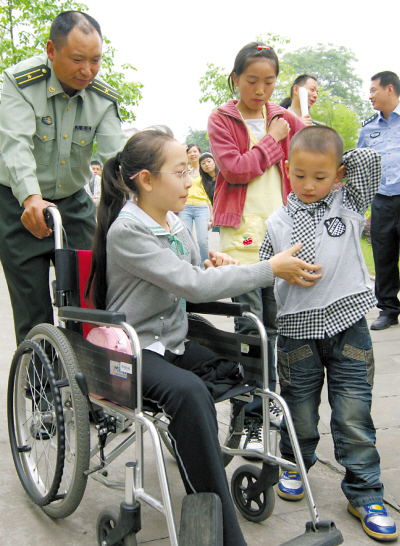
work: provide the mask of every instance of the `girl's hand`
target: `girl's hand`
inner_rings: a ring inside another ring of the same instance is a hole
[[[307,115],[303,116],[300,118],[306,126],[308,126],[312,125],[312,119],[310,115],[308,113]]]
[[[268,129],[268,134],[273,137],[276,142],[280,141],[287,137],[290,131],[290,127],[287,121],[284,118],[274,117],[271,122]]]
[[[239,265],[239,261],[232,258],[232,257],[225,253],[220,252],[216,252],[211,250],[209,253],[210,259],[205,260],[204,265],[206,269],[210,267],[217,267],[227,265]]]
[[[302,243],[298,243],[287,250],[280,253],[274,256],[268,260],[272,268],[274,276],[282,278],[291,284],[297,284],[301,286],[308,287],[315,285],[315,280],[319,279],[324,275],[310,273],[307,271],[317,271],[321,269],[322,265],[310,264],[300,259],[292,256],[302,248]]]

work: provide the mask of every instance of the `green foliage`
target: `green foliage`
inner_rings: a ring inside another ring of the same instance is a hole
[[[42,0],[38,1],[26,0],[0,0],[0,72],[26,58],[43,53],[45,51],[51,24],[57,14],[63,11],[74,10],[87,12],[89,7],[73,0]],[[131,108],[137,106],[142,96],[141,92],[142,84],[137,82],[130,82],[125,80],[125,73],[114,71],[114,60],[115,50],[108,39],[104,36],[104,43],[101,74],[102,78],[111,86],[117,89],[121,95],[120,104],[121,115],[124,121],[133,121],[135,116]],[[135,70],[130,64],[126,64],[121,67],[125,69]]]
[[[210,145],[208,136],[207,131],[203,130],[195,130],[189,127],[189,132],[185,140],[185,144],[198,144],[200,147],[202,152],[210,151]]]
[[[351,109],[340,101],[337,97],[333,97],[330,91],[322,90],[319,94],[318,100],[312,108],[312,116],[316,121],[320,121],[326,125],[336,130],[343,138],[345,151],[353,148],[356,146],[360,124],[359,116]]]
[[[216,66],[212,63],[207,64],[208,69],[203,77],[199,80],[201,92],[204,93],[200,99],[200,103],[204,103],[210,101],[214,104],[215,108],[228,101],[231,97],[231,93],[228,86],[228,80],[229,74],[225,69]]]
[[[291,66],[297,75],[305,73],[313,75],[317,80],[320,87],[327,91],[330,91],[332,96],[337,98],[360,115],[362,114],[364,106],[360,95],[361,93],[362,80],[355,75],[354,66],[357,60],[353,52],[344,46],[340,46],[317,44],[317,46],[300,48],[294,52],[285,53],[283,60]]]

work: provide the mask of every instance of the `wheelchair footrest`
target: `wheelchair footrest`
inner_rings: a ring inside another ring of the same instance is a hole
[[[315,531],[311,522],[306,522],[306,529],[304,534],[282,544],[280,546],[336,546],[342,544],[344,541],[342,534],[332,521],[321,521],[317,523],[317,530]]]
[[[179,546],[223,546],[223,530],[222,505],[219,496],[213,493],[198,493],[188,495],[183,499],[181,515],[181,519],[179,541]]]

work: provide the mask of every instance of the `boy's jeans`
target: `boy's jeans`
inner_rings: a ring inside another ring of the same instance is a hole
[[[319,439],[318,427],[319,417],[318,409],[321,401],[321,392],[324,381],[324,369],[326,368],[328,384],[328,396],[331,409],[331,428],[336,460],[347,469],[342,484],[342,489],[349,502],[356,507],[367,504],[383,502],[383,486],[380,480],[380,458],[375,445],[375,430],[370,411],[371,407],[374,366],[372,345],[366,320],[363,318],[350,328],[330,338],[301,340],[278,335],[278,369],[282,394],[289,407],[300,445],[305,465],[308,470],[317,460],[315,452]],[[281,426],[281,437],[280,448],[283,457],[294,462],[294,456],[284,420]]]

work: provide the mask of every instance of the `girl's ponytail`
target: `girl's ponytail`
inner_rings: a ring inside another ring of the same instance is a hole
[[[117,217],[120,211],[129,197],[129,191],[123,181],[120,172],[121,158],[121,154],[119,151],[116,156],[110,159],[105,163],[102,174],[101,189],[101,197],[97,215],[97,228],[93,239],[92,250],[92,265],[90,275],[85,290],[85,297],[88,298],[91,290],[94,304],[99,309],[105,309],[106,305],[106,293],[107,289],[106,274],[107,261],[106,258],[106,248],[107,234],[110,227]]]

